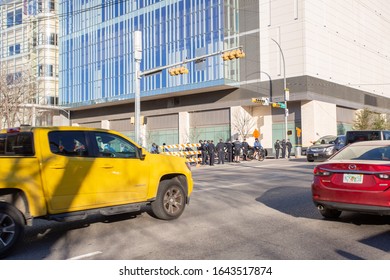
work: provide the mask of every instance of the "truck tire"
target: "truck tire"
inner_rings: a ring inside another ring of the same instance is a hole
[[[0,258],[4,258],[6,256],[11,253],[15,246],[24,234],[24,220],[23,216],[19,210],[12,205],[4,202],[0,202]]]
[[[151,208],[154,216],[160,219],[166,220],[170,220],[178,218],[183,212],[185,208],[186,202],[186,195],[182,186],[179,180],[173,179],[165,180],[160,183],[157,194],[156,200],[151,203]]]

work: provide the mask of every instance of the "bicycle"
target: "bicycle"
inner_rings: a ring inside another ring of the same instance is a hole
[[[254,149],[253,158],[259,161],[263,161],[264,160],[266,155],[265,156],[265,152],[264,148],[261,147],[261,148]]]

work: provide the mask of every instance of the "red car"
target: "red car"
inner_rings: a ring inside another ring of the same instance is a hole
[[[314,169],[314,178],[312,184],[312,200],[323,217],[332,219],[337,218],[341,215],[342,211],[348,211],[384,215],[390,214],[390,140],[385,141],[368,141],[353,143],[341,150],[324,163],[317,165]]]

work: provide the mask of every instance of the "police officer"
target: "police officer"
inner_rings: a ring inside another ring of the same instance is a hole
[[[225,143],[223,143],[222,139],[220,139],[218,144],[216,145],[216,149],[218,156],[218,164],[224,164],[225,158]]]
[[[215,154],[215,146],[212,139],[211,141],[210,139],[210,141],[207,148],[208,150],[209,160],[209,164],[210,166],[214,166]]]
[[[280,144],[279,140],[276,140],[275,144],[274,142],[275,154],[275,158],[278,159],[279,157],[279,153],[281,146],[280,148]]]
[[[248,156],[249,146],[248,142],[247,144],[246,138],[244,138],[242,143],[241,144],[243,155],[243,160],[246,161]]]
[[[204,142],[201,140],[199,140],[200,146],[199,148],[198,146],[198,150],[201,152],[201,156],[202,160],[201,164],[204,165],[206,164],[206,157],[207,153],[206,149],[205,142]]]
[[[240,159],[241,147],[241,143],[238,139],[237,137],[233,144],[234,148],[234,161],[238,163],[240,163]]]
[[[232,162],[233,160],[233,145],[230,139],[226,144],[226,146],[227,158],[228,162]]]

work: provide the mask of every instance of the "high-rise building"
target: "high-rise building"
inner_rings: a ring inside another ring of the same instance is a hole
[[[136,80],[133,39],[135,31],[142,31],[142,53],[141,72],[172,65],[186,67],[189,74],[171,75],[168,68],[152,75],[140,77],[141,93],[141,115],[147,116],[147,124],[142,125],[143,144],[196,142],[200,139],[229,139],[237,137],[251,136],[254,129],[259,129],[263,146],[271,148],[276,139],[283,139],[287,134],[293,144],[307,145],[319,136],[341,134],[352,127],[356,110],[366,108],[388,114],[390,106],[390,55],[389,51],[390,3],[384,0],[366,2],[351,0],[342,1],[268,0],[178,0],[160,1],[156,0],[130,1],[61,0],[59,4],[60,24],[60,104],[70,108],[73,124],[115,129],[133,136],[134,125],[129,121],[134,114],[134,99]],[[220,53],[235,47],[242,47],[246,55],[243,59],[223,60]],[[250,102],[254,98],[266,97],[272,102],[288,103],[286,109]],[[199,61],[192,60],[208,54],[218,54]],[[303,134],[298,138],[297,129]]]
[[[0,1],[0,17],[1,21],[0,38],[0,47],[1,53],[0,62],[2,93],[0,97],[2,126],[16,125],[27,123],[41,125],[52,124],[53,114],[56,112],[50,109],[58,104],[58,19],[55,0],[24,0],[22,1]]]

